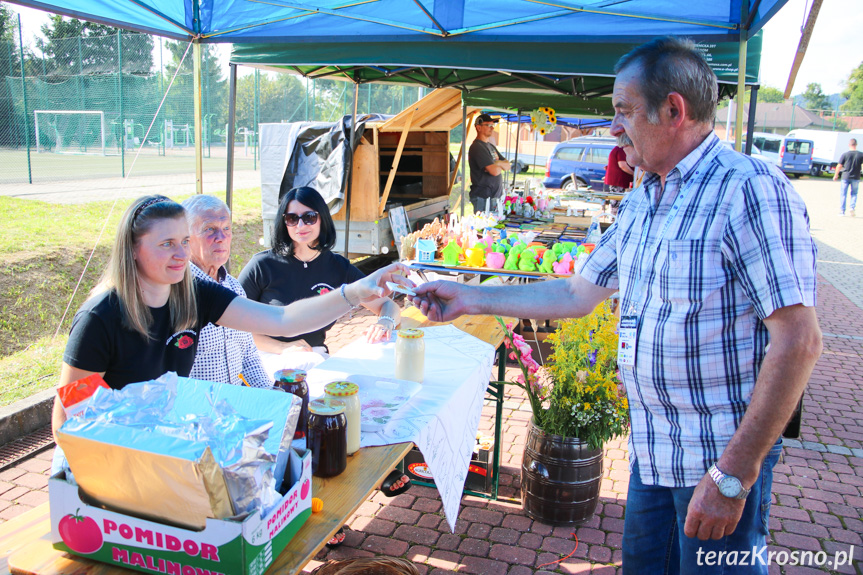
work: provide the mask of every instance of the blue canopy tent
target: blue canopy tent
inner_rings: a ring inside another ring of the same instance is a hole
[[[609,114],[614,60],[635,45],[658,36],[671,35],[693,38],[712,61],[727,96],[735,83],[741,96],[745,83],[757,83],[761,37],[754,36],[788,0],[461,0],[117,0],[10,0],[18,4],[124,28],[194,42],[196,94],[200,95],[200,42],[234,42],[232,62],[267,68],[287,69],[305,76],[341,78],[358,84],[371,81],[409,82],[434,87],[459,87],[466,105],[520,110],[533,109],[538,95],[560,114],[600,116]],[[198,184],[201,192],[200,97],[196,98],[196,144]],[[742,122],[742,106],[738,106],[738,127]],[[231,177],[229,169],[228,190],[230,199]],[[229,145],[229,165],[234,151]],[[233,122],[233,98],[229,121]],[[231,84],[235,88],[235,67]]]

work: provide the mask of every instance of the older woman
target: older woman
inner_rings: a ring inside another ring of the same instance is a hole
[[[285,305],[333,291],[343,284],[359,280],[364,274],[345,258],[331,251],[336,239],[335,226],[324,198],[312,187],[300,187],[291,190],[281,199],[273,234],[272,249],[256,254],[240,273],[239,279],[249,299],[272,305]],[[278,337],[262,329],[256,330],[254,338],[269,374],[283,368],[310,369],[328,357],[324,338],[331,324],[296,336]],[[383,297],[364,302],[363,306],[378,315],[377,321],[366,332],[367,340],[372,343],[389,338],[400,319],[400,309],[391,299]]]
[[[239,281],[228,273],[224,266],[230,257],[232,234],[230,209],[222,200],[213,196],[200,194],[191,196],[183,202],[190,233],[191,269],[194,278],[219,284],[242,296],[246,295]],[[194,378],[234,385],[248,384],[253,387],[270,388],[272,383],[262,363],[251,334],[226,327],[208,324],[201,330],[194,364],[189,375]]]
[[[327,325],[362,303],[376,300],[386,293],[385,281],[410,282],[400,275],[405,266],[394,264],[350,285],[341,285],[322,297],[302,300],[286,307],[264,305],[244,298],[214,282],[193,279],[189,268],[190,248],[189,230],[183,206],[163,196],[147,196],[134,201],[122,218],[107,268],[100,282],[74,318],[61,369],[60,386],[98,372],[112,388],[119,389],[130,383],[156,378],[171,370],[184,377],[191,373],[201,329],[209,323],[244,331],[259,330],[281,336],[296,336]],[[55,401],[52,423],[56,431],[66,419],[61,403]]]

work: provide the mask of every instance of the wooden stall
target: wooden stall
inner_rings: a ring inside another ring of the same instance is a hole
[[[449,209],[449,197],[454,185],[462,152],[450,155],[450,130],[461,126],[462,118],[461,93],[454,89],[437,89],[385,122],[366,124],[363,136],[354,154],[350,203],[349,252],[357,254],[377,254],[396,249],[388,217],[390,208],[397,205],[404,206],[411,227],[423,219],[441,216]],[[346,210],[342,209],[333,216],[341,238],[344,231]],[[468,126],[476,109],[468,108]],[[344,245],[339,242],[337,249]]]

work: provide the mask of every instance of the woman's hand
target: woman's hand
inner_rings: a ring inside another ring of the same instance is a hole
[[[395,263],[383,268],[345,287],[349,290],[348,298],[352,304],[356,305],[389,295],[392,291],[385,286],[388,281],[411,288],[415,287],[414,283],[406,277],[410,269],[402,263]]]
[[[364,333],[365,334],[367,343],[375,343],[383,341],[389,341],[395,328],[394,320],[387,316],[383,316],[378,319],[378,321],[367,328]]]

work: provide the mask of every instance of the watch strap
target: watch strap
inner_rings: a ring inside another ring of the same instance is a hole
[[[722,481],[727,477],[733,477],[721,471],[714,462],[709,469],[708,473],[711,477],[719,489]],[[751,490],[744,487],[738,478],[734,477],[740,486],[740,490],[737,495],[730,498],[742,500],[747,498]]]

